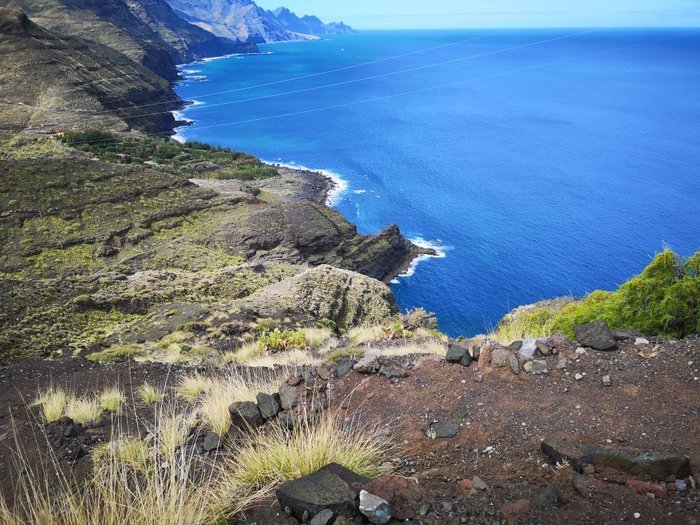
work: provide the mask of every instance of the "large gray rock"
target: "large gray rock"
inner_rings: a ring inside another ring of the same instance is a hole
[[[364,357],[353,366],[353,369],[357,372],[363,374],[372,374],[376,373],[381,369],[381,365],[376,355],[369,355]]]
[[[262,425],[264,421],[256,403],[252,402],[237,402],[229,405],[229,413],[230,413],[233,426],[241,430],[249,430],[254,429]]]
[[[334,512],[329,509],[325,509],[318,514],[311,520],[310,525],[333,525],[336,516]]]
[[[612,332],[605,321],[598,320],[591,323],[581,325],[577,325],[574,329],[576,339],[580,345],[591,348],[596,350],[605,351],[615,350],[617,347],[617,343]]]
[[[290,410],[298,406],[299,402],[299,394],[297,388],[288,384],[289,383],[283,383],[279,389],[280,403],[282,410]]]
[[[383,499],[364,490],[360,490],[360,501],[359,510],[373,525],[385,525],[390,522],[392,517],[389,503]]]
[[[202,445],[204,450],[207,452],[212,452],[210,451],[217,450],[221,445],[221,439],[219,435],[214,432],[207,432]]]
[[[509,365],[509,359],[511,354],[509,350],[502,347],[497,347],[492,350],[491,357],[491,365],[498,368],[503,368]]]
[[[523,363],[530,360],[534,359],[536,353],[538,349],[535,339],[527,339],[522,341],[522,343],[518,351],[518,359]]]
[[[260,317],[283,318],[292,315],[311,320],[330,319],[341,329],[362,324],[375,324],[380,323],[398,312],[391,290],[383,283],[355,272],[340,269],[325,265],[321,265],[272,285],[238,303],[241,307],[257,312]]]
[[[531,374],[536,375],[545,374],[549,373],[547,363],[545,360],[533,360],[525,363],[524,367],[523,367],[525,371]]]
[[[363,478],[340,466],[332,464],[304,477],[284,483],[276,491],[276,496],[282,507],[289,507],[294,517],[301,520],[305,515],[312,518],[319,514],[327,509],[340,516],[351,518],[355,515],[358,490],[352,486],[355,479],[359,485]]]
[[[274,418],[281,410],[281,399],[279,394],[271,394],[259,393],[256,397],[261,416],[265,420]]]
[[[472,358],[467,348],[456,344],[450,344],[445,358],[447,362],[459,364],[463,366],[469,366],[472,361]]]

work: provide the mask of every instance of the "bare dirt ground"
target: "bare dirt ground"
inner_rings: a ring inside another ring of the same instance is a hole
[[[614,352],[590,351],[558,371],[559,356],[548,357],[548,375],[513,374],[509,368],[498,370],[475,363],[467,368],[440,360],[428,359],[412,370],[408,378],[391,382],[379,376],[350,375],[336,384],[333,398],[348,407],[348,415],[361,411],[362,416],[389,425],[400,443],[394,458],[400,459],[401,474],[417,478],[427,490],[439,516],[438,523],[460,523],[466,514],[500,515],[504,505],[521,500],[531,500],[550,483],[558,488],[567,503],[555,509],[537,509],[520,517],[522,523],[573,524],[631,522],[635,523],[700,524],[700,495],[699,491],[669,492],[669,497],[652,499],[637,494],[623,484],[630,476],[620,472],[595,472],[590,478],[592,497],[586,500],[572,488],[573,470],[551,467],[540,450],[541,441],[567,441],[611,447],[670,452],[689,456],[694,473],[700,473],[700,339],[661,343],[657,358],[645,359],[631,343]],[[451,439],[430,439],[423,430],[434,420],[451,420],[459,426],[459,433]],[[461,480],[470,480],[476,475],[489,486],[472,497]],[[609,374],[613,382],[611,387],[603,386],[602,377]]]
[[[539,449],[542,441],[568,441],[636,451],[654,450],[690,456],[693,473],[700,472],[700,337],[679,341],[661,341],[656,347],[657,357],[645,358],[631,342],[612,352],[587,351],[576,360],[575,348],[547,358],[549,373],[543,375],[515,374],[508,368],[492,368],[485,357],[466,368],[429,357],[408,366],[408,377],[390,380],[378,375],[364,375],[354,372],[329,382],[331,408],[346,417],[385,425],[395,438],[396,447],[385,461],[392,462],[401,476],[418,479],[423,495],[421,523],[452,523],[603,524],[624,522],[644,524],[700,524],[700,492],[688,479],[688,490],[677,490],[672,480],[667,480],[668,497],[641,496],[624,484],[635,476],[597,467],[587,473],[585,497],[574,489],[574,470],[551,465]],[[38,463],[50,447],[41,431],[41,425],[28,403],[41,387],[52,385],[80,393],[91,392],[119,384],[129,393],[146,380],[155,385],[176,385],[181,374],[194,372],[192,368],[128,362],[98,365],[78,358],[55,361],[27,360],[0,367],[0,491],[10,499],[16,482],[13,466],[18,438],[30,462]],[[450,420],[459,430],[452,438],[432,439],[424,431],[432,421]],[[538,496],[549,484],[557,488],[565,503],[552,507],[537,505]],[[66,469],[79,475],[89,468],[89,455],[74,461],[62,459]],[[96,443],[109,438],[111,427],[107,424],[88,431]],[[471,487],[474,476],[485,482],[486,488]],[[603,386],[602,377],[611,376],[611,386]],[[566,368],[557,368],[563,358],[567,359]]]

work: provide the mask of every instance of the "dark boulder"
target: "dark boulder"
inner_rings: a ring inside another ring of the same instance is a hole
[[[276,490],[276,495],[282,507],[291,509],[292,515],[298,519],[312,518],[324,511],[329,510],[338,515],[351,518],[356,514],[356,502],[359,491],[352,485],[367,483],[365,479],[339,465],[331,464],[313,473],[298,479],[286,482]]]
[[[299,521],[279,510],[274,508],[267,508],[258,512],[248,520],[245,521],[245,525],[298,525]]]
[[[646,476],[661,481],[671,476],[681,479],[691,475],[690,461],[688,457],[677,454],[655,452],[651,451],[638,454],[619,449],[606,448],[590,444],[574,444],[562,442],[558,443],[545,441],[541,445],[541,451],[554,463],[560,463],[569,462],[574,470],[580,473],[585,465],[592,464],[625,472],[637,476]]]
[[[337,367],[336,372],[339,378],[341,378],[348,374],[353,368],[357,361],[351,358],[344,358],[337,362]]]
[[[447,362],[453,363],[460,364],[465,367],[470,365],[472,361],[472,358],[467,348],[456,344],[450,344],[445,358]]]
[[[634,341],[638,338],[643,338],[644,336],[643,334],[635,330],[631,329],[621,329],[617,330],[613,330],[612,333],[615,340],[620,341]]]
[[[555,508],[563,506],[566,502],[557,488],[553,485],[548,485],[544,490],[533,498],[533,504],[537,507],[545,509],[548,508]]]
[[[440,439],[451,438],[457,435],[459,431],[459,427],[447,420],[443,420],[430,424],[426,430],[426,435],[432,439]]]
[[[219,449],[221,445],[221,440],[219,435],[214,432],[207,432],[205,436],[202,444],[204,451],[209,452]]]
[[[576,339],[582,346],[591,348],[596,350],[605,351],[614,350],[618,347],[612,332],[605,321],[598,320],[591,323],[581,325],[577,325],[574,329]]]
[[[282,410],[290,410],[296,407],[299,403],[299,394],[297,388],[287,383],[283,383],[279,389],[280,403]]]
[[[274,418],[281,410],[281,400],[279,394],[271,394],[259,393],[256,397],[259,410],[262,417],[265,420]]]
[[[252,402],[237,402],[229,405],[229,413],[230,413],[233,426],[241,430],[249,430],[254,429],[262,425],[264,421],[256,403]]]
[[[334,523],[336,516],[334,512],[329,509],[325,509],[318,514],[311,520],[310,525],[331,525]]]

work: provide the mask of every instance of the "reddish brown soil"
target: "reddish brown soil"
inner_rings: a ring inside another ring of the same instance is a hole
[[[542,440],[568,441],[606,446],[679,453],[690,457],[694,473],[700,473],[700,369],[700,338],[661,343],[658,358],[642,359],[632,344],[614,352],[589,352],[563,370],[557,370],[558,355],[548,358],[550,374],[537,376],[473,364],[468,368],[448,364],[440,359],[427,359],[414,366],[406,379],[394,380],[354,373],[331,383],[332,403],[346,416],[389,426],[398,445],[386,461],[395,461],[401,474],[418,479],[436,516],[430,523],[505,523],[502,510],[510,501],[531,500],[549,484],[556,486],[567,502],[560,508],[534,510],[517,515],[510,523],[545,524],[602,524],[624,522],[644,524],[700,524],[700,490],[670,491],[668,497],[649,498],[623,485],[631,476],[615,471],[597,471],[589,477],[594,497],[585,500],[572,487],[573,470],[550,467],[540,449]],[[0,490],[9,498],[16,483],[12,465],[18,435],[29,461],[38,464],[48,447],[37,418],[26,406],[40,388],[52,385],[83,393],[119,384],[128,392],[146,380],[156,385],[176,385],[178,377],[192,368],[127,363],[95,364],[79,359],[52,361],[31,360],[0,367]],[[455,438],[432,440],[423,432],[429,422],[449,418],[461,426]],[[472,496],[461,481],[478,475],[489,487]],[[65,468],[80,475],[90,467],[88,457],[74,463],[64,462]],[[98,439],[108,439],[112,428],[107,424],[90,432]],[[603,387],[602,375],[612,375],[612,387]],[[576,373],[586,374],[580,382],[573,378]]]
[[[659,356],[649,360],[640,357],[632,344],[616,352],[589,352],[563,370],[556,370],[557,356],[548,359],[550,374],[537,376],[505,370],[479,369],[476,362],[469,369],[439,360],[427,360],[412,370],[409,377],[393,383],[379,376],[350,375],[335,386],[334,399],[348,407],[348,418],[361,411],[360,417],[389,425],[399,438],[399,448],[393,456],[402,460],[402,474],[418,478],[431,494],[430,499],[440,515],[439,523],[461,523],[466,514],[498,514],[505,503],[531,498],[550,484],[555,485],[567,501],[565,506],[521,517],[521,523],[568,524],[633,522],[631,523],[700,524],[700,492],[670,492],[670,497],[653,499],[638,495],[622,484],[631,476],[618,472],[596,472],[593,478],[596,493],[591,500],[579,496],[572,487],[572,469],[560,470],[548,466],[539,446],[543,440],[570,441],[605,446],[679,453],[690,457],[695,474],[700,471],[700,339],[662,344]],[[462,426],[456,438],[431,440],[423,431],[431,420],[451,419]],[[478,475],[490,488],[476,497],[463,497],[458,482]],[[602,375],[611,374],[613,387],[603,387]],[[576,372],[587,374],[579,382],[573,378]],[[460,407],[465,417],[453,417]],[[481,374],[483,382],[474,381]]]

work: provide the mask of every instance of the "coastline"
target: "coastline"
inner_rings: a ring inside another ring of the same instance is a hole
[[[312,202],[333,208],[349,189],[349,183],[338,174],[329,170],[312,168],[294,163],[282,163],[260,159],[263,163],[278,169],[282,177],[287,176],[301,182],[300,186],[292,190],[292,200]],[[446,253],[439,246],[423,239],[410,239],[403,237],[410,247],[408,251],[410,255],[397,260],[394,271],[385,279],[386,284],[397,284],[401,279],[410,277],[414,274],[421,262],[435,258],[446,258]],[[198,122],[183,115],[190,106],[206,104],[199,100],[183,100],[183,107],[172,112],[176,122],[171,139],[183,143],[188,139],[180,132]],[[216,60],[248,55],[270,55],[273,51],[252,53],[240,53],[211,57],[194,62],[176,65],[180,73],[188,73],[199,79],[206,79],[206,75],[201,75],[197,65]],[[397,226],[393,225],[378,234],[400,234]],[[173,87],[194,77],[182,76],[179,80],[172,83]]]

